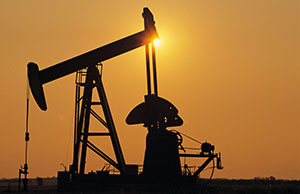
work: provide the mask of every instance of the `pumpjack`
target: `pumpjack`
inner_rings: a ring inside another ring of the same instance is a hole
[[[156,60],[154,40],[159,39],[153,16],[148,8],[144,8],[142,16],[144,20],[144,30],[88,52],[41,70],[36,63],[28,62],[28,79],[32,94],[40,109],[44,111],[47,109],[43,85],[50,82],[76,72],[81,77],[76,82],[76,98],[73,160],[68,171],[62,172],[58,172],[58,188],[63,189],[72,187],[75,188],[87,186],[91,188],[91,183],[95,183],[92,187],[100,186],[103,187],[113,184],[126,184],[163,183],[174,184],[185,182],[188,180],[194,180],[211,161],[217,160],[217,168],[221,169],[221,157],[220,153],[214,153],[214,146],[207,142],[202,144],[200,153],[194,154],[181,153],[184,149],[182,145],[182,135],[177,131],[166,129],[169,127],[181,126],[183,122],[182,118],[178,115],[178,110],[172,103],[158,95],[158,91],[156,67]],[[126,123],[130,125],[137,124],[142,124],[148,131],[146,139],[146,149],[144,158],[143,171],[139,173],[137,165],[130,165],[126,164],[122,151],[107,98],[105,92],[101,77],[103,71],[99,71],[99,67],[102,68],[102,62],[145,45],[146,60],[147,93],[144,97],[144,101],[135,107],[129,114],[126,119]],[[85,173],[87,147],[119,171],[119,175],[111,175],[105,171],[97,171],[97,173]],[[205,162],[192,174],[183,172],[181,166],[180,157],[199,157],[206,158]],[[92,142],[88,138],[92,136],[95,137],[109,137],[113,146],[115,160]],[[91,115],[107,130],[104,132],[91,132],[89,128]],[[93,101],[93,94],[95,88],[100,101]],[[104,117],[95,111],[95,106],[101,107]],[[83,95],[81,96],[80,88],[83,87]]]

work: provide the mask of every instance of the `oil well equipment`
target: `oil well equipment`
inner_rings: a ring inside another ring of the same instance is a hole
[[[119,188],[133,184],[136,188],[141,187],[145,188],[150,185],[179,185],[192,184],[196,183],[197,177],[209,163],[214,162],[212,166],[222,170],[221,161],[221,154],[214,151],[215,147],[208,142],[202,143],[198,154],[187,153],[182,143],[183,136],[190,137],[178,131],[167,129],[170,127],[182,126],[183,122],[182,118],[178,115],[178,110],[172,103],[158,95],[158,90],[155,48],[154,42],[159,38],[154,19],[152,14],[148,8],[144,8],[142,16],[144,20],[144,30],[80,55],[44,69],[40,70],[37,64],[33,62],[28,62],[28,78],[31,92],[36,102],[42,111],[47,111],[47,106],[44,93],[43,85],[65,76],[76,72],[76,96],[73,159],[72,163],[67,171],[58,172],[58,189],[63,190],[74,189],[78,190],[83,189],[94,189],[103,190],[111,188]],[[126,123],[130,125],[141,124],[149,131],[146,137],[146,147],[142,172],[139,172],[138,165],[130,165],[126,163],[119,140],[102,81],[102,62],[142,46],[145,46],[146,61],[147,93],[144,97],[144,101],[136,106],[129,114],[126,119]],[[87,149],[91,150],[113,167],[118,170],[119,174],[112,174],[108,171],[104,170],[93,173],[86,173],[85,167],[86,161]],[[110,156],[92,142],[90,137],[109,138],[113,148],[114,156]],[[181,157],[196,157],[206,159],[194,172],[190,172],[188,164],[182,168],[180,160]],[[90,119],[92,115],[105,129],[105,132],[90,132]],[[97,112],[95,107],[99,107],[102,112],[102,116]],[[93,95],[99,96],[99,101],[94,101]]]

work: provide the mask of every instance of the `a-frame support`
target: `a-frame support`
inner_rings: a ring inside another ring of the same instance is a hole
[[[119,170],[121,174],[125,173],[125,162],[120,145],[115,127],[108,103],[104,89],[99,71],[96,65],[93,66],[89,66],[87,70],[85,79],[83,95],[76,103],[78,103],[78,105],[81,100],[81,104],[80,111],[78,107],[78,111],[81,113],[78,116],[74,134],[74,146],[73,163],[70,168],[70,172],[73,174],[84,174],[85,170],[86,156],[87,148],[89,148],[109,163]],[[115,161],[96,146],[87,138],[90,136],[109,136],[111,140],[113,147],[115,155],[116,161]],[[90,118],[91,115],[97,119],[109,132],[92,132],[94,133],[89,132]],[[93,105],[100,105],[102,108],[104,116],[104,119],[99,116],[92,108]],[[96,87],[99,96],[100,102],[92,102],[92,98],[93,90]]]

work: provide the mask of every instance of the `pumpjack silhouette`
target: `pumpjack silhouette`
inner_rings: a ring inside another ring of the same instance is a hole
[[[220,153],[214,153],[214,146],[209,143],[202,143],[201,148],[201,152],[196,154],[187,154],[182,144],[182,134],[174,130],[169,130],[169,127],[177,127],[183,125],[183,120],[178,114],[178,110],[172,103],[158,95],[158,91],[155,47],[153,43],[159,37],[155,26],[155,22],[152,14],[148,8],[144,8],[142,16],[144,20],[144,30],[80,55],[44,69],[40,71],[37,64],[33,62],[28,63],[28,79],[32,94],[36,102],[41,110],[47,110],[47,106],[44,92],[43,85],[70,74],[76,72],[76,98],[73,161],[68,171],[64,171],[58,172],[58,190],[81,189],[108,189],[112,185],[116,188],[130,184],[137,185],[171,184],[169,185],[191,184],[195,183],[198,176],[205,167],[212,161],[217,160],[217,168],[221,169],[221,157]],[[139,172],[138,165],[130,165],[125,162],[118,136],[102,81],[102,62],[110,59],[145,45],[146,63],[147,87],[147,93],[144,97],[144,101],[136,106],[129,114],[126,119],[126,123],[130,125],[141,124],[149,131],[146,138],[146,148],[142,173]],[[85,170],[87,147],[119,171],[119,174],[114,175],[104,170],[93,173],[86,173]],[[180,157],[193,157],[206,158],[203,164],[193,173],[186,171],[189,165],[185,165],[183,172],[181,165]],[[114,153],[114,157],[107,154],[90,140],[91,136],[102,138],[106,137],[110,138]],[[91,117],[95,118],[107,131],[94,132],[90,131],[90,121]],[[97,94],[99,101],[93,101],[93,92]],[[96,107],[100,107],[103,117],[96,111]]]

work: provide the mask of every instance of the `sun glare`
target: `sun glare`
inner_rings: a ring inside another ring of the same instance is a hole
[[[159,39],[155,39],[153,42],[153,43],[155,47],[159,46],[160,42],[160,40]]]

